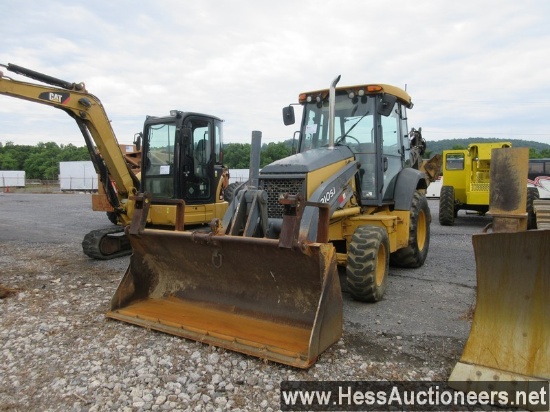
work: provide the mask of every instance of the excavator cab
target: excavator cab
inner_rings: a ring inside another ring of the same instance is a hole
[[[224,177],[224,168],[222,164],[222,119],[202,114],[171,111],[170,116],[162,117],[148,116],[144,124],[143,141],[143,166],[141,178],[142,192],[150,194],[154,203],[162,204],[169,200],[183,200],[186,206],[186,224],[201,223],[208,221],[207,205],[215,205],[219,200],[219,187]],[[164,215],[153,205],[149,218],[149,224],[162,226],[168,224]]]

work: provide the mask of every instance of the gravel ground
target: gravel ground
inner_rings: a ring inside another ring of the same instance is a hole
[[[461,331],[459,337],[448,334],[436,335],[397,332],[383,326],[383,316],[375,320],[376,327],[358,332],[353,323],[345,322],[344,338],[321,355],[319,360],[310,370],[301,370],[104,318],[108,305],[128,262],[127,257],[108,262],[94,261],[87,258],[75,242],[43,242],[34,235],[22,240],[15,234],[5,234],[0,239],[0,284],[17,289],[17,294],[0,300],[0,410],[36,411],[173,410],[279,410],[280,382],[286,380],[424,380],[445,381],[462,351],[465,335]],[[345,303],[345,313],[354,309],[348,298]],[[68,223],[67,231],[81,232]],[[75,219],[80,213],[76,210],[67,214],[67,220],[73,212]],[[468,319],[462,321],[467,331]]]

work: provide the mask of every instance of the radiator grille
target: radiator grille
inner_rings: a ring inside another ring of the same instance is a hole
[[[301,194],[305,194],[305,183],[304,179],[292,179],[285,178],[281,179],[262,179],[260,182],[260,188],[266,191],[268,195],[268,218],[282,218],[284,209],[284,207],[279,204],[279,197],[283,194],[288,193],[292,195]]]
[[[472,192],[489,192],[489,183],[471,183],[471,184],[470,188]]]

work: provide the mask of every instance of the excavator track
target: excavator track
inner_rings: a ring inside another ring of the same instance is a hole
[[[123,227],[118,226],[118,227],[94,230],[86,234],[82,242],[83,252],[92,259],[107,260],[129,255],[132,253],[132,249]]]

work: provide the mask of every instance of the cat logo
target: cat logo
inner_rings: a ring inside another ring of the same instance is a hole
[[[54,101],[60,103],[62,102],[62,95],[55,93],[49,93],[49,99],[50,101]]]
[[[70,95],[69,93],[57,92],[44,92],[39,95],[40,99],[48,101],[59,104],[65,104],[69,101]]]

